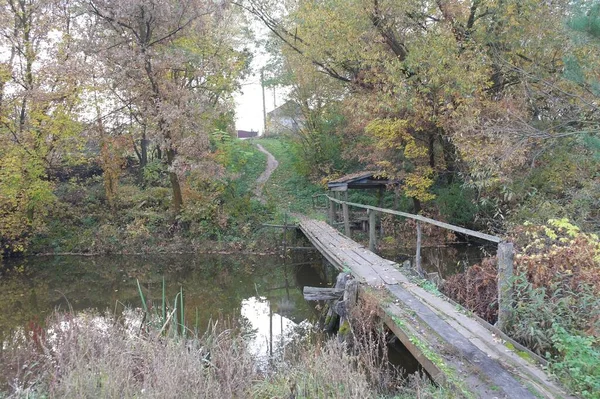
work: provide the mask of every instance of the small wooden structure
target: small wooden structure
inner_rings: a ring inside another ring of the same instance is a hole
[[[364,171],[350,174],[328,182],[328,190],[335,192],[346,192],[350,189],[385,189],[388,185],[397,183],[396,181],[380,177],[380,172],[370,171]]]
[[[377,190],[377,195],[379,207],[383,207],[383,195],[386,188],[391,185],[398,185],[398,181],[383,177],[381,172],[371,171],[363,171],[343,176],[328,183],[328,188],[335,198],[341,199],[341,193],[344,193],[344,200],[348,201],[348,189],[361,190]],[[374,237],[376,233],[376,227],[377,221],[376,214],[367,212],[367,217],[358,220],[362,225],[364,230],[369,225],[369,233]],[[344,220],[344,231],[347,236],[351,238],[351,229],[349,220],[350,218],[348,206],[341,203]],[[329,206],[329,215],[331,223],[335,224],[336,210],[336,204],[330,201]],[[372,251],[375,247],[370,247]],[[373,239],[372,244],[376,243]]]

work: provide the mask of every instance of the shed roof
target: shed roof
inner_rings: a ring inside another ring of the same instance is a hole
[[[387,186],[387,185],[396,183],[396,181],[377,176],[382,172],[368,171],[362,171],[340,177],[340,178],[328,182],[328,189],[334,191],[346,191],[349,189],[369,189],[383,187]]]

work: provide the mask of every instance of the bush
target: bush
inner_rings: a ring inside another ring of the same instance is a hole
[[[480,264],[473,265],[464,272],[449,277],[442,285],[441,290],[449,297],[472,311],[485,320],[492,324],[496,322],[498,309],[497,299],[498,295],[497,288],[497,266],[496,257],[484,259]]]
[[[514,306],[507,332],[510,336],[550,361],[550,367],[566,384],[586,398],[594,398],[600,390],[600,245],[597,235],[586,234],[565,219],[548,221],[546,225],[525,224],[514,229],[511,236],[516,248],[515,264],[516,274],[514,281]],[[491,311],[496,305],[496,268],[494,260],[486,260],[480,265],[471,267],[467,272],[448,278],[442,289],[451,297],[491,322],[495,321],[495,313]]]
[[[476,206],[474,201],[475,195],[472,189],[465,187],[460,183],[454,183],[447,187],[439,188],[435,190],[436,198],[434,202],[437,206],[441,215],[451,224],[467,227],[472,227],[476,215],[478,211],[478,207]]]
[[[600,343],[597,338],[571,334],[559,325],[554,325],[552,339],[554,345],[559,352],[559,356],[551,365],[551,370],[563,380],[567,385],[587,399],[597,398],[598,393],[600,393]]]

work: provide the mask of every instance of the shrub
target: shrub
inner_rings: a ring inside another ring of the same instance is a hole
[[[449,277],[442,285],[441,290],[452,299],[461,304],[492,324],[496,322],[498,309],[497,302],[498,293],[497,290],[497,270],[496,257],[484,259],[480,264],[473,265],[464,272]]]
[[[446,219],[449,223],[461,226],[471,227],[478,209],[474,202],[475,195],[472,189],[465,187],[460,183],[454,183],[447,187],[439,188],[435,190],[436,197],[435,202],[438,207],[439,211]]]
[[[593,398],[600,390],[600,245],[597,235],[582,233],[579,228],[565,219],[548,221],[547,225],[526,224],[513,229],[512,236],[516,251],[515,262],[516,276],[514,280],[514,308],[508,324],[508,334],[535,352],[549,359],[551,363],[550,367],[566,384],[586,398]],[[467,272],[448,278],[442,289],[451,297],[491,322],[495,320],[495,315],[489,310],[495,306],[496,296],[496,268],[494,260],[485,260],[481,265],[473,266]]]
[[[551,370],[561,378],[567,385],[587,399],[597,398],[598,393],[600,393],[600,354],[598,338],[571,334],[559,325],[555,325],[552,330],[553,331],[552,340],[554,345],[559,352],[559,357],[551,365]]]

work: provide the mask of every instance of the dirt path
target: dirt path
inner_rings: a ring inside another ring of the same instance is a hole
[[[267,203],[263,195],[263,189],[265,184],[270,177],[274,170],[278,167],[279,163],[272,154],[267,151],[262,145],[257,143],[256,145],[260,151],[267,155],[267,164],[266,168],[262,174],[257,178],[256,183],[256,187],[254,191],[255,196],[262,204]]]

